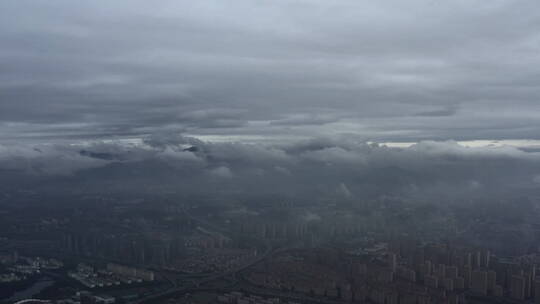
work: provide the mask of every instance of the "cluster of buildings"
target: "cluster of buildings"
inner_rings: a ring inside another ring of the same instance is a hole
[[[275,257],[251,271],[246,275],[246,279],[256,286],[277,290],[288,290],[318,296],[337,297],[338,293],[337,286],[343,285],[347,284],[346,278],[334,259],[332,252],[318,250],[315,252],[293,252]]]
[[[48,303],[61,304],[113,304],[117,302],[115,297],[107,295],[101,294],[97,295],[87,291],[80,291],[73,296],[68,298],[52,301]]]
[[[232,249],[221,249],[223,250],[202,252],[198,255],[193,255],[185,259],[180,261],[175,265],[174,270],[178,270],[187,273],[210,273],[227,271],[238,267],[248,262],[256,257],[256,251],[252,250]]]
[[[284,301],[279,298],[266,298],[256,295],[251,295],[236,291],[232,292],[217,296],[217,302],[223,304],[299,304],[296,302]]]
[[[495,256],[488,250],[453,246],[447,243],[421,244],[411,241],[394,241],[374,246],[361,251],[361,255],[353,255],[335,250],[299,250],[283,253],[249,271],[245,276],[250,283],[260,287],[338,300],[387,304],[460,304],[475,299],[487,302],[514,301],[519,302],[526,301],[540,303],[540,278],[537,274],[535,258],[503,258]]]
[[[0,283],[6,283],[17,282],[22,281],[26,279],[26,276],[18,274],[11,272],[7,273],[1,273],[0,276]]]
[[[6,283],[22,281],[33,275],[39,274],[44,270],[54,270],[62,268],[64,266],[62,262],[56,259],[39,257],[31,257],[19,256],[16,251],[12,253],[0,255],[0,262],[4,267],[5,271],[0,274],[0,283]]]
[[[311,243],[330,238],[355,235],[383,227],[382,217],[373,212],[370,217],[364,216],[351,215],[351,212],[336,211],[335,209],[317,209],[317,213],[306,213],[305,209],[301,208],[297,209],[289,208],[286,213],[290,211],[291,215],[287,217],[281,217],[261,215],[255,215],[231,218],[230,223],[230,227],[233,232],[240,235],[247,235],[261,239],[279,241],[303,240]],[[276,208],[277,212],[281,209]]]
[[[79,263],[75,271],[69,272],[69,276],[89,288],[94,288],[107,287],[124,284],[129,284],[147,282],[151,282],[155,280],[155,276],[153,271],[111,263],[107,264],[106,268],[97,270],[92,266],[85,264]]]
[[[210,231],[198,226],[195,231],[191,234],[183,237],[183,246],[185,250],[184,253],[185,256],[199,256],[206,253],[210,252],[221,251],[225,251],[234,248],[234,244],[230,238],[218,232]]]
[[[114,260],[121,260],[127,263],[161,266],[165,266],[184,254],[185,250],[183,238],[165,231],[142,234],[137,231],[131,232],[114,232],[102,231],[96,228],[96,231],[77,231],[66,233],[62,236],[62,249],[68,254],[78,256],[93,257],[97,257]],[[131,227],[129,228],[135,230],[135,228]]]
[[[468,248],[453,247],[449,244],[435,244],[419,245],[409,241],[401,241],[393,244],[386,254],[388,278],[388,283],[399,282],[407,282],[425,287],[426,292],[440,295],[452,299],[451,303],[459,303],[459,299],[467,298],[475,298],[494,301],[504,299],[510,299],[519,301],[530,300],[540,304],[540,277],[536,277],[536,265],[534,260],[526,260],[519,258],[503,258],[492,255],[489,250],[476,250]]]
[[[102,233],[98,231],[91,233],[82,233],[72,232],[64,234],[62,242],[63,249],[70,255],[90,257],[98,257],[113,260],[121,260],[129,263],[167,269],[176,268],[179,262],[191,257],[195,259],[205,254],[217,251],[225,251],[234,247],[230,238],[218,233],[209,232],[201,228],[193,231],[186,232],[182,235],[168,231],[155,231],[143,234],[138,232],[128,233]]]

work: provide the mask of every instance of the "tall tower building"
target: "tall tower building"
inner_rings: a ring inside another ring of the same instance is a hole
[[[394,272],[396,271],[397,263],[397,255],[394,253],[390,252],[389,254],[388,252],[388,264],[390,269]]]
[[[496,285],[496,272],[492,270],[491,270],[487,272],[487,287],[488,291],[493,292],[494,289]]]
[[[539,304],[540,304],[540,279],[537,278],[534,282],[534,303]]]
[[[472,272],[471,279],[471,289],[476,293],[482,295],[487,295],[487,271],[476,270]]]
[[[523,276],[519,275],[513,275],[511,279],[510,290],[511,299],[512,298],[518,300],[524,300],[525,298],[525,279]]]

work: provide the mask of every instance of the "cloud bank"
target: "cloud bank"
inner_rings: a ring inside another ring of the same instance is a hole
[[[73,191],[106,192],[173,192],[188,195],[204,195],[220,193],[230,195],[239,194],[243,197],[273,195],[280,195],[302,199],[332,199],[336,201],[351,201],[374,197],[398,195],[404,197],[437,199],[442,201],[457,198],[480,196],[495,197],[505,193],[526,193],[537,188],[540,171],[540,153],[524,151],[510,146],[469,148],[452,141],[441,142],[425,141],[403,149],[345,138],[320,138],[279,145],[268,144],[222,143],[208,142],[180,135],[156,135],[147,137],[137,144],[113,141],[88,143],[84,145],[46,145],[0,146],[0,178],[7,182],[2,186],[14,188],[31,185],[33,189]],[[67,184],[72,185],[68,188],[52,186]]]

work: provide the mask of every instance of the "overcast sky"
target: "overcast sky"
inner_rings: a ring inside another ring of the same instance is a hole
[[[158,1],[62,0],[46,1],[2,0],[0,6],[0,140],[7,142],[133,138],[160,132],[178,132],[212,140],[279,140],[348,134],[370,141],[412,142],[422,140],[459,140],[540,139],[540,5],[538,1],[474,0],[347,1],[311,0]]]

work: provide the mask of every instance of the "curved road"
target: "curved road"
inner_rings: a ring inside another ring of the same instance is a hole
[[[231,270],[204,278],[193,282],[193,286],[176,287],[154,294],[148,296],[144,298],[131,302],[135,304],[140,304],[163,297],[174,295],[176,293],[187,291],[202,284],[222,278],[242,271],[262,261],[272,254],[279,251],[279,249],[274,249],[269,245],[267,245],[267,250],[261,256],[254,260],[246,264],[235,269]]]

